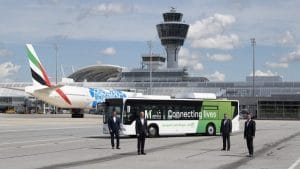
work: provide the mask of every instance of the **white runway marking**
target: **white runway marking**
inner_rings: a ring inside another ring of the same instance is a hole
[[[42,142],[53,141],[59,141],[71,139],[75,138],[77,137],[67,137],[67,138],[65,137],[63,138],[49,139],[38,140],[32,141],[28,141],[16,142],[4,143],[0,144],[0,146],[7,145],[17,144],[32,143]]]
[[[56,130],[71,129],[78,129],[91,128],[95,128],[95,126],[92,126],[88,127],[67,127],[55,128],[51,128],[35,129],[27,129],[23,130],[25,129],[19,130],[6,130],[0,131],[0,133],[16,132],[31,131],[37,131],[52,130]]]
[[[20,147],[24,148],[34,147],[43,146],[57,144],[58,143],[56,143],[54,142],[50,143],[45,143],[30,145],[22,146]],[[59,143],[58,144],[71,143],[84,141],[86,140],[79,139],[81,140],[75,140],[67,141],[57,142]]]
[[[295,169],[295,168],[300,162],[300,158],[298,158],[298,160],[293,163],[288,169]]]
[[[77,142],[83,142],[83,141],[85,142],[90,140],[93,141],[98,139],[81,139],[66,141],[61,141],[64,140],[69,140],[67,139],[57,139],[55,140],[46,140],[49,141],[60,141],[57,143],[58,142],[42,143],[30,145],[23,145],[15,147],[1,147],[0,149],[1,150],[14,149],[18,147],[19,148],[26,148],[33,147],[44,146],[48,145],[63,144],[67,144]],[[21,143],[19,142],[14,142],[17,143]],[[38,141],[42,141],[44,140],[40,140]],[[29,143],[33,143],[35,142],[31,142]],[[0,145],[1,146],[1,143]]]

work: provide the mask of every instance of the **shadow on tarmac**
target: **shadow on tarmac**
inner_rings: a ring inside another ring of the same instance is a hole
[[[249,157],[246,155],[221,155],[219,156],[223,156],[236,157]]]
[[[204,134],[200,134],[196,135],[167,135],[156,137],[151,137],[152,139],[167,138],[179,138],[183,137],[187,138],[196,137],[202,136],[203,138],[204,136],[212,138],[214,137],[218,137],[218,135],[216,136],[207,136]],[[102,136],[90,136],[84,137],[82,138],[93,139],[110,139],[110,136],[109,135],[106,135]],[[136,139],[136,136],[132,135],[133,136],[120,136],[120,139]],[[149,136],[148,138],[150,138]]]
[[[102,149],[100,150],[105,149],[112,149],[110,148],[104,147],[106,148],[102,147],[96,147],[94,148],[89,148],[92,149]]]

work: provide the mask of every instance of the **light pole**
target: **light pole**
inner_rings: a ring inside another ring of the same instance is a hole
[[[57,71],[58,57],[58,47],[57,43],[54,44],[55,54],[56,61],[55,66],[55,83],[57,86]]]
[[[55,83],[57,86],[57,71],[58,57],[58,47],[57,43],[54,44],[55,54]],[[57,114],[57,108],[55,105],[54,112],[55,110],[55,114]]]
[[[251,39],[251,43],[253,50],[253,84],[252,88],[253,92],[252,90],[252,95],[254,98],[255,94],[255,48],[256,42],[255,38],[251,38],[250,41]]]
[[[150,85],[149,92],[151,96],[152,92],[152,41],[150,40],[151,41],[147,41],[147,43],[149,47],[150,61],[149,67],[150,65],[149,69],[149,73],[150,79],[149,78]]]

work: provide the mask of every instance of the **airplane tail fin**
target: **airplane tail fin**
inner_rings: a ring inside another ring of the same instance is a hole
[[[32,76],[33,85],[38,86],[46,86],[50,87],[52,86],[47,74],[36,53],[32,45],[33,44],[26,44],[27,55],[29,60],[30,67]]]

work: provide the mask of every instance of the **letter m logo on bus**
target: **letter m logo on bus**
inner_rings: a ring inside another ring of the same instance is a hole
[[[152,110],[145,110],[145,118],[147,119],[151,119],[152,115]]]

